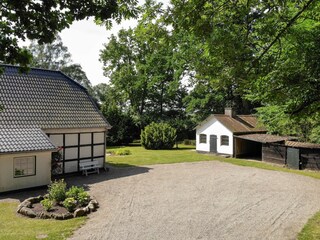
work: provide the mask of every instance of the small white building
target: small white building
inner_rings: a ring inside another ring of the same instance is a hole
[[[0,104],[3,108],[0,112],[0,192],[9,191],[45,185],[49,184],[52,176],[78,172],[80,163],[94,161],[102,168],[105,164],[106,136],[107,132],[111,127],[99,110],[85,88],[59,71],[53,71],[33,68],[26,74],[19,73],[19,67],[4,65],[0,65],[5,70],[0,76]]]
[[[225,108],[225,114],[213,114],[208,117],[196,127],[196,149],[198,152],[224,154],[232,156],[239,156],[244,149],[239,142],[235,140],[235,136],[258,133],[266,133],[266,129],[263,127],[259,127],[257,122],[257,118],[252,115],[235,115],[231,108]]]

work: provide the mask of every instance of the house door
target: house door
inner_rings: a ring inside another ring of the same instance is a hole
[[[215,135],[210,135],[210,152],[215,153],[217,153],[217,136]]]

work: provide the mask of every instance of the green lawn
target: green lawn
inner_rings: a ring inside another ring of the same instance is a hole
[[[190,146],[179,145],[179,149],[167,150],[146,150],[140,146],[120,147],[109,147],[106,151],[115,151],[120,148],[126,150],[130,150],[131,155],[123,156],[108,156],[107,161],[110,165],[121,167],[136,166],[171,163],[206,161],[210,161],[214,160],[233,164],[241,166],[252,167],[269,170],[287,172],[320,179],[320,172],[304,170],[303,171],[290,169],[280,166],[257,161],[253,161],[241,159],[227,158],[211,155],[199,154],[194,151],[194,147]],[[308,222],[300,233],[298,237],[299,240],[313,240],[320,239],[320,212],[317,212]]]
[[[199,154],[195,150],[193,146],[179,145],[179,149],[165,150],[147,150],[140,146],[118,147],[108,147],[106,151],[116,151],[120,149],[127,150],[131,150],[129,151],[133,154],[124,156],[107,156],[107,163],[116,166],[124,167],[129,166],[137,166],[157,164],[175,163],[186,162],[193,162],[211,160],[217,160],[222,159],[221,157]]]
[[[16,212],[16,209],[19,203],[9,202],[0,202],[0,239],[11,240],[28,240],[41,239],[56,240],[65,239],[71,235],[73,231],[81,226],[85,222],[86,218],[84,217],[61,221],[55,220],[50,220],[32,219],[18,215]]]
[[[318,212],[310,219],[309,219],[307,223],[299,234],[298,237],[299,240],[319,240],[320,238],[320,212]]]

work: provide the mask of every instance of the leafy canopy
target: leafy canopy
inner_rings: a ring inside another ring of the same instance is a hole
[[[25,68],[31,61],[31,55],[27,50],[19,46],[19,41],[23,41],[27,39],[33,40],[37,40],[39,44],[49,43],[53,41],[57,33],[70,26],[73,21],[78,20],[82,20],[89,17],[94,17],[97,22],[102,24],[105,20],[108,26],[110,26],[110,18],[119,21],[124,18],[134,17],[137,12],[136,6],[137,0],[114,0],[102,1],[88,0],[84,1],[80,0],[16,0],[1,0],[0,23],[0,62],[11,64],[19,64]]]

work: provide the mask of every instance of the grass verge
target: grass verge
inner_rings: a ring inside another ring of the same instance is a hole
[[[320,212],[318,212],[310,219],[309,219],[307,223],[299,234],[298,236],[298,240],[316,240],[320,239]]]
[[[16,209],[18,204],[14,202],[0,202],[0,239],[11,240],[29,240],[39,239],[56,240],[65,239],[71,235],[73,231],[83,225],[87,217],[74,218],[74,219],[60,221],[56,220],[52,220],[32,219],[26,217],[18,216],[16,213]]]

